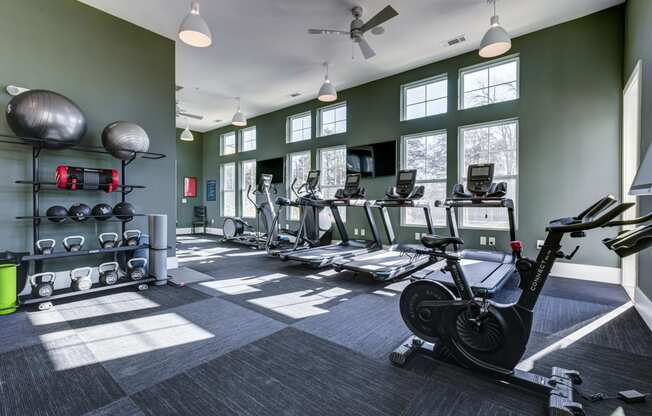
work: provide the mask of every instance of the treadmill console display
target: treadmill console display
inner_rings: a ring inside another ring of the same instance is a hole
[[[271,189],[271,185],[273,180],[273,175],[269,174],[261,174],[260,181],[258,184],[258,190],[261,192],[269,191]]]
[[[475,195],[482,195],[488,193],[493,182],[494,172],[494,164],[476,164],[474,165],[469,165],[467,177],[467,188],[469,192]]]
[[[417,170],[401,170],[397,176],[396,193],[402,198],[407,198],[413,190],[415,186],[416,180]]]
[[[348,174],[345,183],[344,188],[338,189],[335,195],[336,199],[351,199],[355,198],[358,199],[366,197],[366,193],[365,189],[360,186],[361,178],[361,173],[355,173],[353,174]]]
[[[306,187],[311,191],[316,190],[319,184],[320,175],[320,171],[318,170],[311,170],[308,174],[308,176],[306,182]]]

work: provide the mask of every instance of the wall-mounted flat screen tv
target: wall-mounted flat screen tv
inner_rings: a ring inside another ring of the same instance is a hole
[[[257,184],[260,180],[261,174],[269,174],[273,175],[272,183],[283,183],[284,179],[284,157],[279,158],[257,161],[256,164],[256,168]]]
[[[394,176],[396,173],[396,141],[389,141],[347,148],[347,173],[359,173],[364,177]]]

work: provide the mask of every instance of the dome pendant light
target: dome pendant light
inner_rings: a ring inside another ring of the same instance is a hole
[[[199,3],[196,1],[191,1],[191,9],[180,25],[178,33],[179,38],[185,43],[191,46],[202,48],[210,46],[212,42],[212,37],[210,29],[205,21],[201,16],[199,12]]]
[[[493,58],[502,55],[511,49],[511,39],[508,33],[499,23],[499,18],[496,12],[496,0],[486,0],[490,3],[493,3],[494,9],[494,13],[490,20],[491,26],[482,39],[479,51],[479,55],[484,58]]]
[[[337,93],[336,89],[331,82],[329,78],[329,70],[328,72],[329,67],[328,63],[324,63],[325,69],[326,67],[326,72],[324,82],[320,88],[318,96],[318,100],[324,102],[332,102],[337,100]]]
[[[189,142],[194,141],[194,137],[192,133],[189,129],[189,122],[187,118],[186,120],[186,128],[184,129],[180,135],[180,140]]]
[[[232,119],[232,125],[239,127],[243,127],[247,125],[247,120],[244,115],[241,111],[240,106],[240,99],[239,97],[237,98],[238,104],[237,110]]]

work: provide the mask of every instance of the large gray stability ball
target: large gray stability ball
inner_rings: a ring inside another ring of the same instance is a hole
[[[87,126],[86,118],[80,108],[72,101],[66,97],[56,92],[44,90],[29,90],[11,98],[6,109],[6,119],[13,132],[18,136],[31,143],[39,143],[39,141],[29,139],[47,139],[44,148],[61,149],[79,144],[86,132]]]
[[[133,152],[147,152],[149,148],[149,139],[145,130],[137,124],[131,122],[121,121],[116,121],[106,126],[102,133],[102,143],[105,149],[115,157],[119,159],[126,160],[130,159],[135,156]]]

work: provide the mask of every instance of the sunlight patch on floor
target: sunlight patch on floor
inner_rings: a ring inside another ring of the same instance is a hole
[[[306,290],[248,300],[248,302],[286,316],[293,319],[299,319],[327,313],[328,309],[321,308],[320,305],[335,301],[339,302],[349,300],[344,296],[352,292],[350,290],[339,288],[333,288],[324,291],[316,290]]]
[[[229,295],[239,295],[249,293],[262,291],[254,286],[273,281],[278,281],[281,279],[288,277],[288,275],[280,273],[274,273],[269,275],[259,276],[249,276],[213,281],[203,282],[198,285]]]

